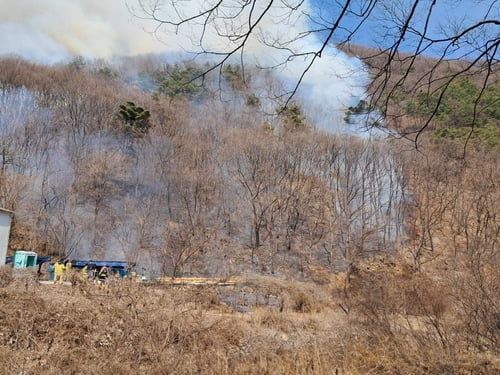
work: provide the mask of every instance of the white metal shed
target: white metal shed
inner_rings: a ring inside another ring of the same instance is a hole
[[[0,265],[5,265],[8,245],[10,233],[11,224],[14,212],[1,208],[0,209]]]

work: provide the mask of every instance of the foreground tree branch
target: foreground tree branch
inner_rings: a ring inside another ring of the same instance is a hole
[[[453,1],[438,9],[436,0],[413,0],[403,1],[381,0],[335,1],[324,5],[324,11],[316,9],[309,2],[302,0],[246,0],[189,1],[137,0],[138,8],[134,9],[135,16],[153,20],[158,24],[155,33],[164,32],[187,36],[192,40],[191,52],[211,56],[209,64],[202,75],[223,67],[236,57],[243,66],[260,46],[269,54],[276,51],[275,62],[263,66],[270,68],[286,65],[295,59],[303,59],[305,63],[290,91],[281,94],[286,107],[299,90],[311,68],[323,55],[327,48],[336,47],[359,56],[371,71],[371,83],[367,89],[369,96],[369,108],[378,112],[383,119],[366,125],[375,127],[385,123],[397,135],[411,139],[418,145],[419,136],[433,121],[438,113],[443,98],[452,83],[462,76],[473,76],[479,87],[486,87],[498,80],[499,13],[497,0],[490,1],[482,16],[475,19],[465,17],[455,23],[450,20],[444,25],[435,25],[447,5],[451,9],[461,2]],[[401,94],[408,99],[422,92],[437,98],[417,126],[403,128],[396,126],[407,114],[394,104],[394,98]],[[371,52],[357,53],[351,43],[358,43],[367,32],[374,35]],[[425,71],[414,72],[416,61],[423,56],[433,56],[432,62]],[[480,103],[484,88],[474,101]],[[474,129],[475,119],[468,125]]]

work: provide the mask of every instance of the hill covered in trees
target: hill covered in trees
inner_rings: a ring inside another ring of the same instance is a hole
[[[487,86],[481,103],[471,106],[470,99],[481,88],[473,78],[463,77],[440,101],[442,105],[422,134],[418,149],[403,140],[319,132],[306,116],[305,103],[298,100],[285,107],[272,100],[274,89],[283,84],[270,73],[228,66],[218,75],[201,75],[205,67],[187,63],[169,64],[152,56],[122,60],[114,65],[77,59],[66,65],[43,66],[14,58],[0,59],[0,205],[16,212],[10,246],[57,257],[129,260],[137,263],[153,276],[170,275],[238,276],[250,281],[232,294],[262,296],[261,315],[250,321],[235,320],[225,292],[212,287],[210,300],[184,290],[161,291],[134,286],[118,286],[110,298],[90,288],[71,298],[90,304],[73,311],[68,305],[52,306],[62,291],[52,290],[37,300],[38,311],[29,308],[30,281],[25,283],[28,292],[20,292],[6,270],[3,284],[4,316],[13,316],[12,298],[23,303],[25,330],[10,322],[0,337],[5,358],[17,352],[11,371],[23,369],[22,352],[38,358],[37,350],[55,353],[43,329],[31,336],[40,316],[56,309],[65,325],[82,333],[91,327],[108,332],[97,340],[92,333],[80,342],[94,349],[83,356],[72,342],[57,339],[56,348],[68,348],[68,363],[103,361],[120,372],[129,359],[132,370],[162,371],[161,363],[178,357],[193,367],[179,367],[179,373],[260,373],[330,373],[334,367],[342,373],[496,373],[499,344],[499,284],[498,235],[499,223],[498,86]],[[386,128],[409,133],[425,124],[432,97],[409,99],[402,93],[390,96]],[[369,107],[369,102],[347,110],[345,128]],[[464,157],[469,119],[478,118]],[[114,326],[106,319],[91,320],[91,310],[97,303],[100,317],[109,315]],[[214,368],[203,363],[207,354],[221,359]],[[112,362],[108,354],[120,348],[121,362]],[[143,326],[161,335],[145,340]],[[55,369],[64,367],[65,359],[53,357]],[[50,370],[50,363],[39,363],[40,368]],[[398,109],[402,116],[388,116]],[[186,313],[194,308],[200,315]]]
[[[383,114],[383,119],[395,133],[413,140],[421,134],[422,130],[431,131],[434,139],[441,141],[455,141],[463,146],[476,145],[498,149],[499,143],[500,116],[498,103],[500,90],[497,70],[486,61],[474,67],[471,61],[440,59],[422,55],[416,56],[410,54],[400,53],[388,59],[388,52],[355,45],[344,45],[339,47],[348,54],[361,57],[372,70],[372,81],[368,88],[372,102],[361,101],[358,105],[349,109],[348,115],[376,109]]]

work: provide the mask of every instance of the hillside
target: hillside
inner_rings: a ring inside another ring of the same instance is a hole
[[[194,287],[133,283],[126,279],[101,288],[93,284],[73,286],[39,285],[31,273],[14,273],[7,267],[0,270],[1,307],[0,362],[9,373],[101,373],[101,365],[113,373],[292,374],[494,374],[499,372],[500,336],[499,305],[500,267],[498,253],[500,174],[498,140],[498,101],[483,103],[478,129],[487,129],[467,146],[464,159],[464,138],[452,132],[468,127],[449,117],[470,97],[462,95],[446,102],[450,107],[423,132],[419,149],[401,139],[372,139],[354,134],[348,136],[318,130],[305,114],[305,102],[297,101],[285,109],[252,87],[252,81],[272,91],[281,84],[274,75],[249,69],[246,81],[236,66],[194,81],[202,67],[188,63],[173,64],[148,56],[109,63],[76,59],[69,64],[43,66],[15,58],[0,59],[0,205],[15,212],[9,252],[22,248],[58,258],[87,259],[119,259],[137,263],[151,279],[160,276],[238,277],[243,283],[227,287]],[[407,97],[393,107],[425,112],[423,106],[411,107]],[[418,114],[405,113],[405,120],[421,124]],[[496,85],[492,85],[492,98],[499,93]],[[388,123],[395,128],[409,124]]]
[[[342,269],[359,252],[364,256],[389,248],[402,239],[402,218],[404,187],[398,175],[402,166],[396,150],[389,150],[383,141],[366,142],[361,138],[316,132],[301,113],[300,106],[270,116],[260,109],[265,104],[245,103],[248,91],[230,84],[226,89],[232,91],[237,99],[229,105],[212,96],[210,85],[186,87],[182,77],[195,68],[172,66],[167,78],[159,77],[159,92],[146,92],[143,87],[130,86],[115,73],[98,68],[83,69],[73,65],[44,67],[17,60],[4,60],[2,101],[6,104],[3,119],[3,175],[6,179],[3,206],[16,212],[12,246],[31,249],[43,254],[81,258],[117,258],[143,263],[154,272],[162,274],[189,272],[211,276],[225,275],[250,269],[259,272],[305,272],[310,264]],[[150,83],[159,71],[137,73],[134,77]],[[232,84],[238,76],[230,75]],[[173,81],[176,72],[182,76]]]
[[[343,45],[339,47],[347,54],[361,58],[371,70],[372,81],[368,89],[372,98],[372,106],[383,114],[385,119],[391,128],[401,134],[413,139],[415,133],[422,129],[432,132],[433,138],[440,141],[454,141],[463,144],[469,141],[473,145],[481,144],[499,149],[500,141],[500,116],[498,102],[500,98],[500,83],[497,69],[486,61],[478,62],[477,66],[471,66],[472,62],[467,60],[447,59],[440,59],[422,55],[416,56],[409,54],[399,53],[391,59],[388,58],[388,52],[357,45]],[[355,109],[363,109],[369,105],[365,105]]]

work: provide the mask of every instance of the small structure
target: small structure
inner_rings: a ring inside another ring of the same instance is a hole
[[[35,268],[37,264],[37,253],[31,251],[17,250],[13,258],[13,269],[28,268]]]
[[[14,213],[12,211],[0,208],[0,266],[6,264],[6,258],[7,252],[10,233],[11,224]]]

